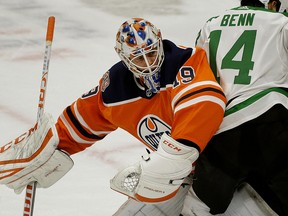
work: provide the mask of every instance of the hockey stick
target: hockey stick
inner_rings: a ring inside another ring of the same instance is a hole
[[[38,124],[40,124],[40,119],[44,112],[44,108],[46,91],[48,78],[48,71],[51,52],[52,41],[53,39],[55,21],[55,17],[51,16],[50,16],[48,20],[48,23],[46,35],[46,44],[44,56],[44,60],[43,67],[41,83],[40,88],[40,93],[38,105],[37,120]],[[35,199],[36,192],[37,182],[32,182],[26,186],[26,190],[24,207],[23,216],[33,216],[34,203]]]

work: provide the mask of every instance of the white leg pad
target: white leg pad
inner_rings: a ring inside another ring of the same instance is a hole
[[[119,209],[113,216],[176,216],[180,215],[182,208],[183,208],[184,200],[189,189],[190,185],[188,185],[184,187],[181,187],[177,194],[171,199],[165,202],[150,204],[139,202],[132,199],[128,199]]]
[[[232,200],[226,212],[222,214],[218,214],[218,216],[277,216],[277,215],[260,196],[249,184],[245,184],[245,186],[238,191],[235,192]],[[184,206],[182,212],[181,212],[183,216],[212,216],[209,212],[209,207],[202,202],[195,194],[191,186],[188,192],[184,202]]]

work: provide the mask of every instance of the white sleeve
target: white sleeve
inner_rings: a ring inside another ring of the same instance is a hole
[[[195,45],[200,47],[204,49],[207,55],[208,58],[209,54],[209,27],[207,23],[202,27],[202,28],[199,33],[196,40],[196,44]]]
[[[283,43],[287,53],[288,53],[288,23],[284,26],[283,31]]]

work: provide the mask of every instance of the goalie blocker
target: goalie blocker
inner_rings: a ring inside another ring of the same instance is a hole
[[[115,190],[141,202],[152,203],[166,201],[175,196],[184,180],[192,171],[192,163],[197,160],[199,154],[198,150],[192,147],[186,146],[175,140],[171,137],[164,133],[161,138],[157,151],[153,152],[144,158],[142,155],[142,160],[139,162],[119,172],[110,182],[110,187]]]
[[[57,147],[59,140],[52,116],[49,114],[44,114],[41,120],[41,125],[37,123],[35,127],[1,148],[0,149],[0,184],[3,184],[12,189],[18,194],[22,192],[26,185],[27,185],[31,182],[37,181],[37,187],[47,188],[52,185],[67,173],[73,166],[73,160],[65,153],[57,149]]]

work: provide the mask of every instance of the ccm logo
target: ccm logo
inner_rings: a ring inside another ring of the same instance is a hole
[[[166,140],[164,140],[163,143],[164,144],[175,151],[179,152],[183,149],[177,147],[168,141]]]

